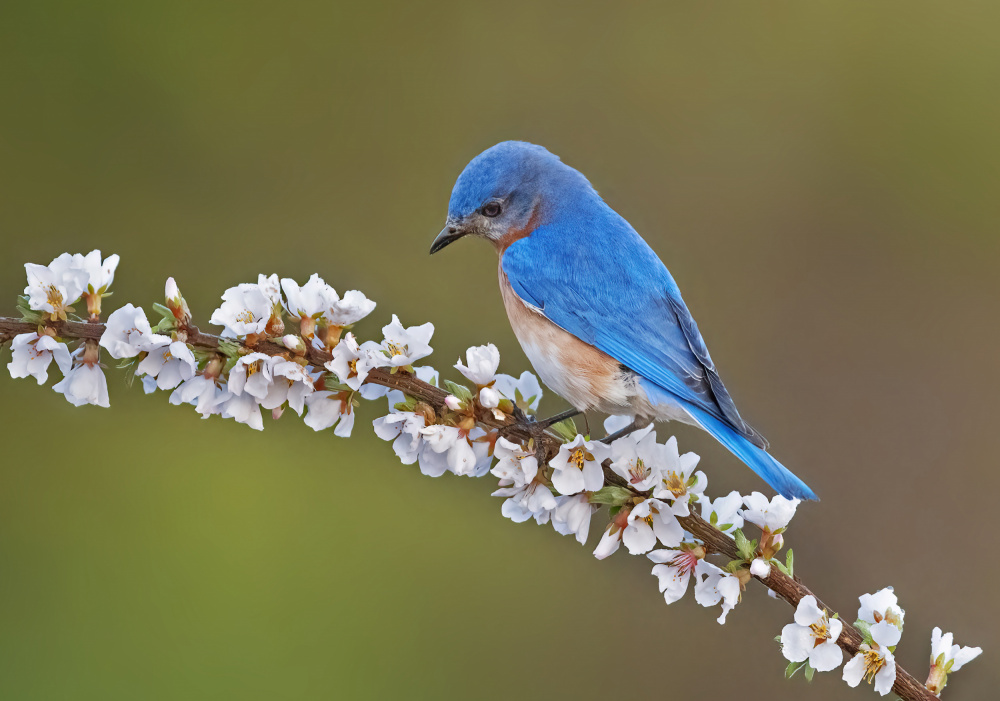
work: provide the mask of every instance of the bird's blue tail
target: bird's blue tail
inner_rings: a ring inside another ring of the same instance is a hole
[[[819,500],[814,492],[803,482],[768,453],[752,444],[727,424],[702,410],[685,403],[684,408],[702,427],[742,461],[782,496],[807,500]]]

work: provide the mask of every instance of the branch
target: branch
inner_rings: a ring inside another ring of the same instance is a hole
[[[533,441],[540,465],[546,464],[559,452],[562,442],[555,435],[538,429],[528,417],[505,414],[503,420],[477,406],[475,419],[483,427],[524,442]],[[383,368],[373,368],[369,373],[366,382],[397,390],[432,407],[439,416],[447,411],[445,403],[448,392],[427,383],[404,371],[391,372]],[[689,516],[677,517],[683,528],[702,541],[708,553],[724,556],[730,560],[742,559],[733,538],[717,529],[698,514],[692,512]],[[767,578],[753,577],[794,608],[804,597],[815,594],[796,577],[788,576],[772,566]],[[104,332],[104,324],[91,322],[57,321],[45,323],[57,336],[66,339],[99,340]],[[928,701],[938,698],[898,664],[893,691],[906,701]],[[219,351],[220,337],[202,332],[194,325],[189,324],[177,330],[189,345],[205,351]],[[36,332],[40,328],[35,324],[8,317],[0,317],[0,342],[19,334]],[[855,655],[864,641],[862,633],[854,626],[843,620],[844,626],[837,643],[849,656]],[[241,344],[240,353],[256,352],[274,356],[288,356],[290,350],[269,340],[262,339],[250,344]],[[318,368],[323,367],[332,357],[330,353],[308,345],[305,359]],[[636,497],[645,496],[630,488],[627,482],[605,466],[605,484],[628,488]],[[817,598],[817,605],[834,613]]]

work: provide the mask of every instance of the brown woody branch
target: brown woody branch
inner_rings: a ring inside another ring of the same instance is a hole
[[[477,411],[476,420],[486,428],[500,430],[504,435],[524,441],[534,439],[537,452],[546,464],[557,453],[561,445],[559,439],[549,433],[539,431],[528,422],[508,415],[501,421],[488,411]],[[443,412],[447,392],[420,380],[406,372],[391,373],[386,369],[377,368],[370,371],[366,382],[398,390]],[[734,540],[714,527],[697,513],[693,512],[688,516],[678,518],[683,527],[704,543],[707,551],[733,560],[741,558]],[[773,566],[766,578],[755,578],[795,608],[803,597],[814,594],[797,578],[786,575]],[[897,663],[896,679],[892,690],[905,701],[930,701],[939,699]],[[87,322],[61,321],[46,324],[60,338],[98,340],[104,332],[104,324]],[[0,343],[18,334],[36,332],[39,326],[16,318],[0,317]],[[184,330],[188,345],[205,350],[219,350],[220,337],[200,332],[196,326],[188,325]],[[860,631],[844,620],[844,628],[836,643],[850,656],[855,655],[864,641]],[[268,340],[262,340],[245,349],[270,355],[286,355],[290,352],[283,346]],[[305,358],[319,368],[332,358],[330,354],[308,346]],[[606,481],[617,486],[629,486],[617,475],[606,468]],[[833,610],[816,597],[818,606],[833,614]]]

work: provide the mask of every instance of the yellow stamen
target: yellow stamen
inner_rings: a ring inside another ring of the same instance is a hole
[[[866,650],[862,650],[863,658],[865,669],[864,679],[870,684],[876,675],[885,664],[885,658],[876,650],[870,648]]]
[[[670,471],[666,477],[662,480],[663,486],[677,497],[683,496],[687,491],[687,486],[682,474],[680,475],[674,471]]]
[[[245,324],[249,324],[254,322],[255,320],[254,314],[248,309],[237,314],[235,318],[238,322]]]
[[[47,301],[52,307],[54,311],[58,311],[64,305],[64,300],[61,292],[53,285],[49,285],[46,289],[46,297]]]

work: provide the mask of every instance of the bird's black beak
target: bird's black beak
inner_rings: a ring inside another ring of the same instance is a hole
[[[468,232],[454,225],[448,225],[440,232],[434,240],[430,248],[430,254],[434,254],[460,238],[466,235]]]

